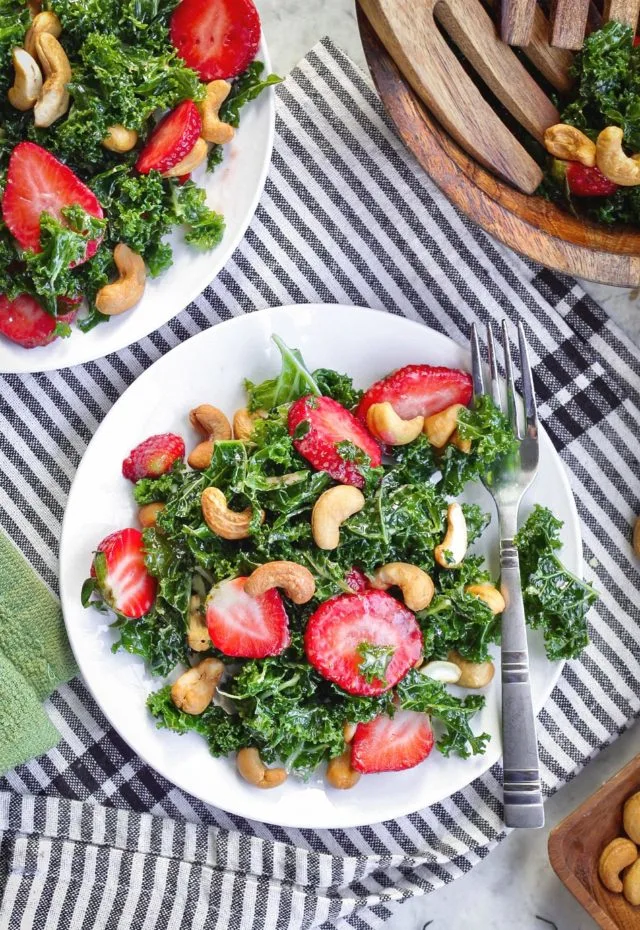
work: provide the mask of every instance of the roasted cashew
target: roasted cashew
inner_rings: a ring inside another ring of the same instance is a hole
[[[141,506],[138,511],[138,518],[140,523],[143,528],[148,528],[153,527],[156,525],[158,514],[165,509],[165,504],[161,502],[154,502]]]
[[[442,543],[434,548],[434,555],[436,562],[442,567],[447,569],[458,567],[462,562],[466,554],[468,541],[466,521],[463,510],[459,503],[453,502],[448,505],[447,516],[447,531]]]
[[[469,454],[471,452],[472,444],[470,439],[462,439],[459,434],[459,430],[457,428],[451,437],[450,442],[452,445],[465,454]]]
[[[225,496],[221,490],[213,486],[204,490],[201,497],[201,505],[204,519],[211,531],[222,538],[229,540],[238,540],[247,538],[250,534],[250,527],[252,519],[252,509],[248,508],[239,513],[228,509]],[[261,512],[261,522],[264,522],[265,514]]]
[[[264,564],[255,569],[245,583],[244,590],[250,597],[258,598],[272,588],[282,588],[289,599],[296,604],[303,604],[308,602],[314,595],[316,587],[314,577],[306,567],[290,561],[282,560]]]
[[[95,304],[98,311],[108,316],[120,314],[132,308],[142,297],[144,292],[146,279],[146,272],[143,258],[123,243],[119,243],[114,249],[113,258],[120,276],[115,281],[102,287],[98,292],[95,299]]]
[[[624,153],[622,145],[623,141],[623,131],[620,127],[610,126],[601,131],[596,142],[596,164],[603,175],[609,180],[621,186],[635,186],[640,185],[640,155],[629,157]]]
[[[43,82],[42,74],[38,62],[23,48],[14,48],[12,52],[12,59],[15,73],[13,86],[8,90],[8,99],[12,106],[21,111],[27,111],[32,109],[42,90]]]
[[[638,851],[635,844],[631,840],[620,837],[611,841],[605,848],[600,856],[598,866],[598,873],[601,881],[608,890],[615,893],[621,893],[623,889],[623,883],[619,876],[622,870],[636,862],[638,858]]]
[[[138,133],[134,130],[128,129],[121,124],[114,124],[108,128],[107,134],[102,141],[102,146],[110,151],[117,153],[124,153],[129,151],[134,148],[138,140]]]
[[[190,648],[194,651],[198,652],[208,650],[211,646],[211,641],[202,607],[202,599],[197,595],[192,595],[189,607],[189,624],[187,632],[187,641]]]
[[[236,440],[246,442],[251,440],[256,420],[267,417],[266,411],[260,410],[251,413],[245,408],[241,408],[234,413],[233,422],[233,435]]]
[[[43,12],[39,12],[34,16],[30,27],[25,36],[24,45],[24,49],[35,59],[37,55],[36,42],[39,36],[46,33],[58,39],[62,32],[62,27],[59,19],[57,15],[49,10]]]
[[[450,651],[447,657],[448,661],[458,666],[460,670],[461,674],[457,682],[458,685],[465,688],[476,689],[482,688],[488,685],[493,679],[495,672],[495,668],[492,661],[488,660],[484,662],[476,663],[465,660],[457,651]]]
[[[360,779],[361,774],[351,767],[351,748],[348,746],[342,754],[329,760],[325,775],[326,779],[330,786],[336,789],[343,790],[349,789],[355,786]]]
[[[321,494],[312,509],[311,523],[313,539],[319,548],[325,550],[334,550],[339,546],[340,528],[345,520],[362,510],[365,504],[365,498],[360,490],[350,485],[341,485],[330,488]]]
[[[462,674],[460,666],[451,661],[437,660],[432,660],[419,668],[420,673],[442,683],[455,684],[460,681]]]
[[[463,404],[455,404],[437,413],[425,418],[423,430],[431,445],[439,449],[443,448],[452,437],[457,429],[459,411],[465,409]]]
[[[640,791],[629,797],[624,804],[623,813],[623,823],[624,829],[629,838],[635,843],[640,844]]]
[[[177,164],[163,172],[162,176],[166,178],[177,177],[181,177],[189,174],[193,171],[206,159],[208,152],[208,147],[207,143],[203,138],[199,138],[189,153]]]
[[[640,905],[640,859],[637,859],[625,872],[623,878],[623,894],[625,898],[630,904],[635,906]]]
[[[390,402],[384,402],[371,405],[367,411],[366,420],[368,428],[373,435],[383,443],[391,445],[405,445],[415,440],[422,431],[424,423],[424,417],[419,415],[409,420],[403,420],[395,411]]]
[[[44,128],[49,127],[58,119],[66,113],[69,107],[70,99],[67,86],[71,79],[71,68],[66,53],[56,37],[48,32],[42,32],[36,39],[35,45],[37,54],[45,79],[44,83],[34,107],[34,123],[37,128]]]
[[[202,137],[209,143],[224,144],[230,142],[235,134],[235,128],[219,119],[219,109],[231,90],[231,84],[224,80],[216,80],[207,84],[205,99],[197,104],[202,120]]]
[[[232,433],[231,426],[226,416],[220,409],[208,404],[202,404],[190,411],[189,417],[191,424],[205,439],[192,451],[187,460],[189,465],[196,470],[203,470],[210,465],[215,442],[231,439]]]
[[[494,615],[502,613],[505,608],[505,602],[501,593],[491,584],[487,582],[468,585],[465,589],[466,593],[481,599],[491,610]]]
[[[579,162],[588,167],[593,167],[596,162],[596,144],[576,127],[566,124],[557,124],[548,128],[544,134],[544,146],[551,155],[562,160]]]
[[[374,588],[385,590],[396,585],[401,589],[406,606],[414,612],[425,609],[432,600],[434,592],[434,583],[428,574],[418,567],[408,563],[392,562],[384,565],[376,570],[371,583]]]
[[[27,0],[27,5],[32,19],[41,12],[42,5],[41,0]]]
[[[243,778],[252,785],[264,789],[274,788],[282,785],[287,778],[287,771],[283,768],[267,768],[262,761],[258,749],[249,747],[238,750],[236,758],[236,763],[238,771]]]
[[[171,687],[171,697],[173,702],[180,710],[192,715],[199,715],[210,705],[224,671],[224,664],[218,658],[207,658],[181,675]]]
[[[350,722],[346,721],[343,725],[343,737],[346,744],[351,743],[355,734],[357,728],[357,724]]]

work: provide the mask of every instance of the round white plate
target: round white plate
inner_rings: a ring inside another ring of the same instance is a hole
[[[327,790],[319,777],[307,784],[291,776],[281,788],[263,792],[240,780],[232,760],[211,758],[203,740],[195,734],[182,735],[157,729],[145,706],[146,696],[163,683],[148,674],[141,659],[122,652],[114,655],[109,649],[116,637],[99,611],[81,608],[81,584],[88,574],[92,551],[102,538],[117,529],[137,524],[131,484],[121,476],[121,462],[131,448],[150,434],[167,431],[182,433],[189,447],[197,440],[186,420],[189,409],[206,400],[231,413],[245,403],[242,383],[245,376],[257,382],[279,371],[279,354],[270,337],[274,332],[301,351],[310,368],[330,367],[353,376],[358,386],[365,387],[388,372],[411,362],[469,368],[469,353],[445,337],[417,323],[382,312],[339,306],[306,305],[262,311],[226,322],[197,335],[168,353],[136,380],[114,406],[94,436],[79,467],[69,497],[62,533],[60,560],[61,597],[68,634],[85,681],[110,722],[139,755],[170,781],[206,802],[245,817],[296,827],[344,827],[376,822],[415,811],[449,796],[486,771],[500,756],[499,673],[488,690],[486,709],[473,721],[476,731],[488,730],[492,737],[486,755],[469,760],[441,757],[435,750],[422,765],[406,772],[366,776],[350,791]],[[581,542],[576,509],[563,467],[547,435],[542,432],[539,474],[523,506],[525,515],[536,501],[548,505],[563,522],[563,559],[572,571],[581,572]],[[539,711],[560,674],[561,664],[547,662],[539,635],[530,635],[530,658],[535,710]],[[480,502],[493,516],[480,548],[497,576],[498,540],[492,500],[480,484],[466,498]]]
[[[226,227],[222,242],[214,250],[202,251],[186,244],[182,230],[175,230],[166,240],[173,246],[174,264],[156,279],[148,278],[144,296],[140,303],[130,311],[99,325],[89,333],[83,333],[74,326],[70,337],[56,340],[47,347],[25,349],[0,336],[0,372],[16,373],[46,371],[81,364],[119,350],[144,337],[167,322],[195,299],[223,268],[240,242],[252,218],[263,190],[271,158],[275,120],[275,90],[269,88],[242,110],[241,124],[232,142],[225,147],[225,159],[212,174],[207,174],[203,166],[194,173],[194,180],[207,190],[207,206],[225,215]],[[265,64],[264,75],[270,74],[270,62],[264,36],[256,58]]]

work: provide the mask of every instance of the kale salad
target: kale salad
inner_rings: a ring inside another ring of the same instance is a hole
[[[173,255],[165,234],[180,226],[189,247],[208,251],[220,243],[225,229],[224,217],[207,206],[205,191],[190,175],[196,169],[213,172],[223,159],[225,144],[232,140],[243,107],[280,78],[264,73],[264,65],[255,59],[260,39],[260,21],[252,0],[217,0],[216,5],[190,0],[51,0],[26,5],[22,0],[0,0],[0,335],[28,349],[69,334],[72,321],[84,332],[135,306],[143,295],[146,276],[157,277],[172,265]]]
[[[401,368],[361,392],[347,375],[328,369],[309,371],[300,353],[274,337],[282,356],[281,373],[259,384],[246,380],[247,406],[232,416],[205,402],[190,412],[188,419],[200,438],[186,457],[184,438],[173,433],[150,436],[133,449],[121,466],[137,504],[140,526],[117,530],[97,545],[81,597],[85,606],[115,614],[116,649],[139,655],[164,683],[148,698],[148,710],[160,728],[201,734],[213,756],[235,755],[239,775],[260,788],[278,787],[290,774],[307,778],[321,766],[331,788],[351,788],[363,774],[412,768],[433,751],[465,758],[485,751],[489,737],[473,726],[494,674],[491,647],[499,643],[502,595],[472,543],[481,537],[491,518],[477,505],[454,500],[515,445],[509,423],[487,396],[472,401],[471,378],[466,372],[422,363]],[[576,657],[588,643],[587,611],[597,596],[591,587],[566,569],[559,558],[561,522],[547,509],[536,505],[517,536],[528,624],[541,631],[550,660]]]

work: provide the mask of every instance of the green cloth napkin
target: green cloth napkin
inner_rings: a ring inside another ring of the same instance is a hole
[[[42,706],[42,701],[60,685],[78,672],[65,631],[59,603],[9,539],[0,533],[0,774],[27,760],[43,753],[55,745],[61,739]]]

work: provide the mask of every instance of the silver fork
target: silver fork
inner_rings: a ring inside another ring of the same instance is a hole
[[[506,412],[518,442],[517,452],[498,461],[482,480],[495,500],[499,520],[500,544],[501,588],[506,605],[502,618],[501,666],[502,670],[502,719],[504,786],[504,821],[508,827],[542,827],[545,822],[540,779],[536,732],[531,693],[527,642],[518,553],[514,545],[520,501],[535,477],[538,465],[538,424],[536,403],[525,335],[522,323],[518,322],[518,331],[524,403],[524,428],[520,427],[507,325],[503,319],[502,328],[507,388],[506,393]],[[471,328],[472,367],[474,396],[485,394],[485,388],[477,330],[474,323]],[[488,323],[487,332],[489,366],[491,378],[490,393],[495,404],[503,411],[492,327]]]

